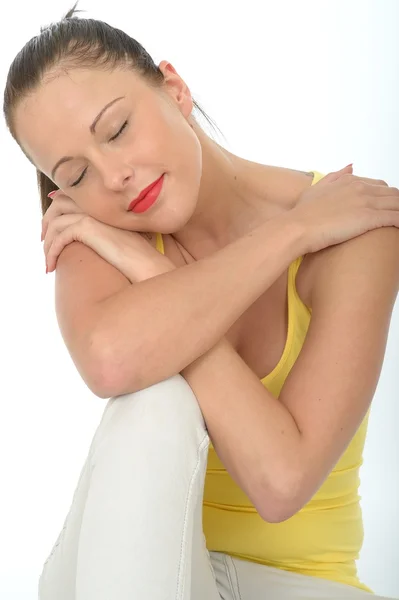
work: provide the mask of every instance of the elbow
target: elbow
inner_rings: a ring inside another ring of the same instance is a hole
[[[94,345],[92,345],[90,353],[87,353],[86,360],[86,369],[79,371],[86,384],[95,396],[104,399],[116,396],[121,395],[120,379],[115,376],[115,370],[109,358],[104,356],[104,353],[93,350]],[[90,354],[90,360],[87,357]]]
[[[82,336],[77,340],[69,341],[67,347],[71,358],[79,374],[87,386],[94,395],[100,398],[105,399],[122,394],[121,393],[120,377],[115,375],[117,371],[114,365],[114,361],[111,361],[104,351],[104,344],[97,343],[97,339],[92,333],[85,338]]]
[[[149,360],[146,360],[145,355],[140,349],[134,348],[131,349],[131,356],[138,359],[128,362],[128,359],[120,356],[115,352],[109,343],[105,342],[104,339],[95,345],[96,366],[94,370],[94,378],[96,382],[96,393],[99,397],[106,398],[124,395],[136,392],[153,385],[171,376],[166,373],[159,374],[152,368]]]
[[[292,507],[292,505],[281,502],[277,504],[267,503],[266,505],[257,510],[263,521],[270,523],[280,523],[285,521],[291,518],[298,510]]]
[[[78,368],[79,371],[82,378],[92,393],[96,396],[102,399],[106,399],[116,395],[114,391],[116,387],[111,379],[99,365],[97,362],[92,362],[89,368],[83,370]]]
[[[117,370],[114,369],[109,360],[103,359],[97,359],[92,369],[92,374],[91,381],[89,386],[92,392],[97,396],[103,399],[119,396],[128,392],[124,392],[120,381],[120,377],[117,377]]]
[[[280,523],[292,518],[302,507],[306,503],[300,500],[303,496],[300,485],[296,479],[292,479],[283,486],[274,486],[272,489],[270,485],[267,490],[262,493],[261,497],[258,501],[256,507],[259,514],[263,520],[269,523]]]
[[[137,369],[129,368],[117,361],[114,356],[112,357],[109,352],[97,352],[97,358],[95,362],[95,368],[93,368],[93,380],[95,383],[92,390],[96,395],[102,398],[107,398],[119,396],[138,391],[147,386]]]
[[[110,380],[96,374],[92,379],[89,386],[92,392],[98,397],[102,399],[107,399],[118,395],[120,395],[114,392],[115,388],[110,381]]]
[[[292,517],[297,511],[293,504],[282,499],[278,500],[275,499],[271,500],[270,497],[264,500],[262,504],[257,507],[258,513],[265,522],[272,523],[280,523],[285,521]]]
[[[124,379],[122,375],[123,367],[117,359],[109,340],[102,336],[98,335],[91,340],[90,365],[90,381],[85,380],[92,392],[97,396],[103,399],[119,396],[125,393],[136,391],[132,389],[124,390]],[[132,378],[132,369],[130,369],[130,373],[129,382]]]

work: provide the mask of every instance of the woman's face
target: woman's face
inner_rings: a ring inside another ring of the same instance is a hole
[[[202,171],[202,154],[200,142],[191,125],[192,98],[187,86],[167,60],[159,65],[165,76],[165,83],[162,89],[151,88],[139,75],[131,71],[118,69],[111,72],[75,69],[44,82],[36,91],[19,105],[15,114],[15,127],[19,142],[36,167],[45,174],[86,213],[103,222],[121,228],[134,231],[158,231],[162,233],[172,233],[179,230],[193,214],[197,203]],[[129,204],[145,188],[160,177],[165,172],[162,190],[157,202],[147,211],[137,214],[128,210]],[[90,126],[105,106],[113,101],[97,121],[94,132],[90,132]],[[58,166],[54,173],[55,164],[65,155],[73,158]]]

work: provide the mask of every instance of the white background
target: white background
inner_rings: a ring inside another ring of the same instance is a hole
[[[295,1],[165,1],[137,2],[81,1],[82,16],[103,19],[139,40],[156,61],[169,60],[188,84],[192,93],[221,129],[227,139],[215,138],[231,151],[250,160],[305,170],[333,171],[353,161],[356,174],[383,179],[399,188],[398,146],[399,132],[399,41],[399,2],[395,0]],[[46,275],[44,256],[40,241],[41,221],[35,171],[1,124],[1,284],[2,343],[0,421],[1,500],[0,509],[0,597],[9,600],[36,600],[38,575],[62,525],[93,434],[107,401],[94,396],[79,377],[59,333],[54,306],[54,273]],[[378,594],[399,597],[398,497],[399,477],[398,415],[399,312],[396,304],[382,373],[373,405],[361,476],[361,489],[365,528],[365,540],[359,563],[360,578]],[[36,0],[33,4],[9,3],[3,8],[0,67],[3,88],[9,66],[16,53],[43,26],[65,14],[74,2]]]

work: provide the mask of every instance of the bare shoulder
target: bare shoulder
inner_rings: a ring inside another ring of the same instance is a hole
[[[283,209],[290,209],[294,208],[300,196],[304,190],[312,185],[314,173],[282,167],[273,167],[272,170],[273,175],[272,180],[273,189],[276,199],[281,205]]]
[[[281,167],[275,167],[275,179],[277,186],[278,194],[278,198],[281,203],[284,210],[292,210],[296,205],[302,193],[313,184],[314,173],[311,171],[302,171],[294,169]],[[311,308],[311,293],[315,274],[318,262],[315,258],[317,253],[304,255],[304,256],[296,276],[296,288],[298,294],[305,305]]]
[[[305,171],[289,168],[281,167],[277,168],[281,169],[286,172],[287,175],[291,175],[294,180],[295,177],[298,181],[307,182],[309,185],[312,181],[314,176],[314,172],[312,171]]]

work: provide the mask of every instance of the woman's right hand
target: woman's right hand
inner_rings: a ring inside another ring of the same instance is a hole
[[[156,249],[145,239],[147,233],[121,229],[100,221],[82,211],[70,197],[58,190],[52,197],[52,202],[42,220],[42,239],[44,243],[43,249],[46,258],[47,272],[55,271],[59,255],[67,245],[75,241],[85,244],[106,261],[120,271],[132,284],[176,268],[176,266],[171,260]]]
[[[305,248],[304,253],[313,253],[327,247],[341,243],[374,229],[391,226],[399,227],[399,188],[389,187],[384,181],[359,177],[352,175],[352,167],[350,166],[339,171],[330,173],[302,193],[295,207],[286,214],[287,218],[292,219],[304,227],[305,235]]]

